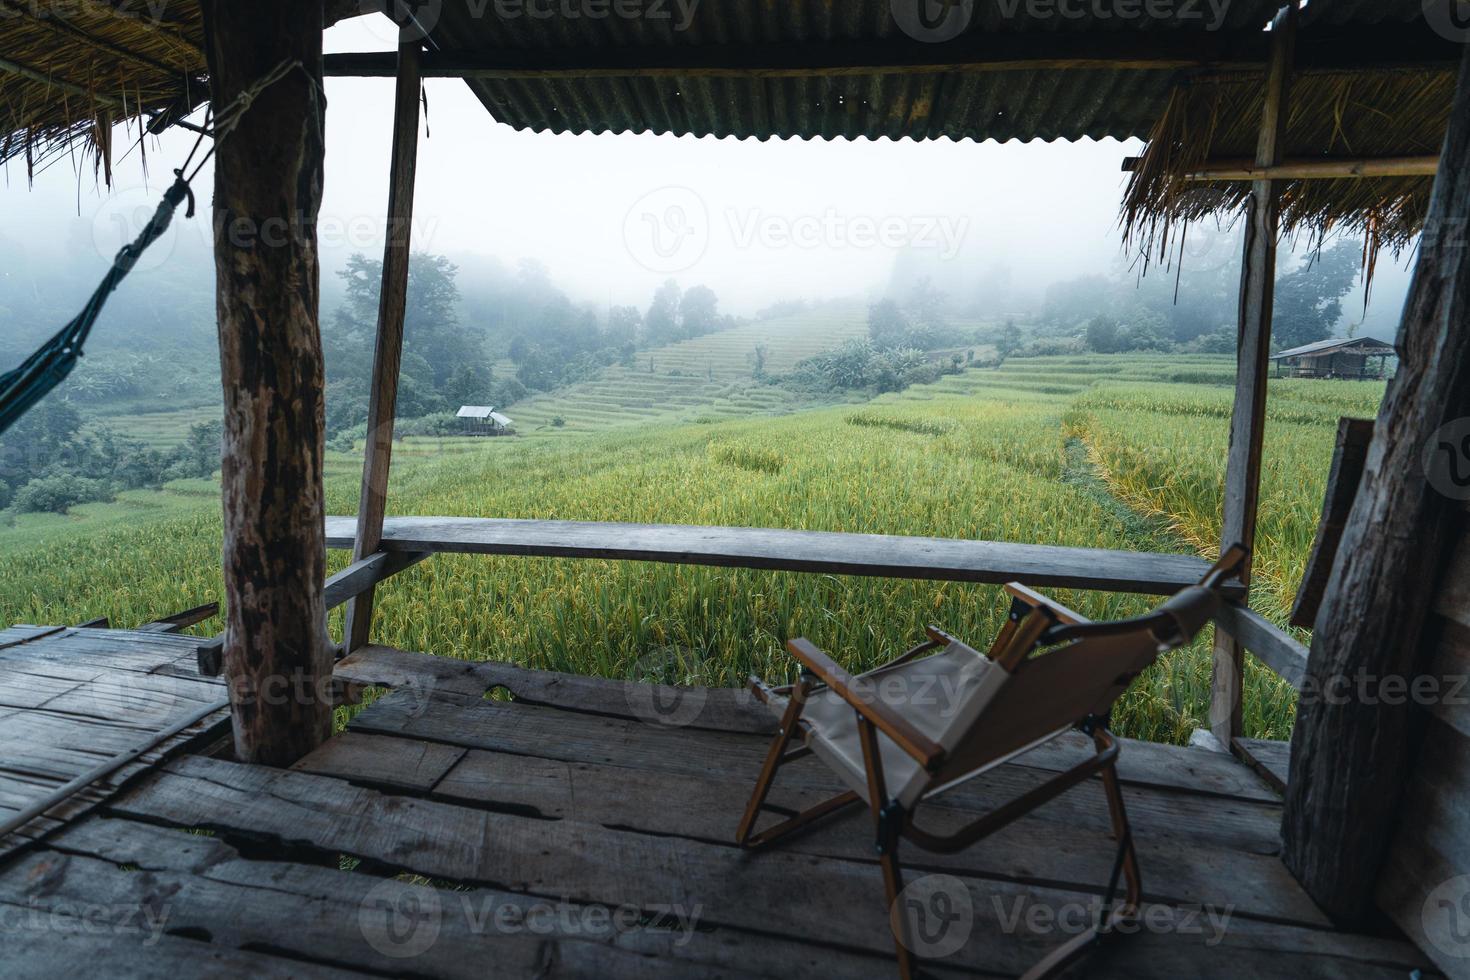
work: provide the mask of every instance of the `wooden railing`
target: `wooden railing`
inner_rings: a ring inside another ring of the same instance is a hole
[[[937,538],[753,528],[477,518],[405,517],[385,521],[380,551],[348,566],[328,579],[324,593],[329,610],[436,553],[465,553],[536,557],[594,558],[832,574],[998,584],[1017,581],[1027,585],[1166,596],[1196,582],[1209,566],[1203,559],[1182,555]],[[1240,644],[1295,687],[1300,687],[1308,652],[1303,645],[1240,602],[1244,590],[1236,583],[1225,586],[1232,599],[1213,620]],[[355,518],[327,518],[328,547],[349,550],[354,544]],[[200,645],[200,671],[219,674],[220,638]]]

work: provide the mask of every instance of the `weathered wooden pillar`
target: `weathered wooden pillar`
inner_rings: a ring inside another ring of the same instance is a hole
[[[1378,417],[1361,484],[1345,528],[1318,616],[1294,734],[1283,824],[1285,862],[1325,912],[1344,923],[1362,923],[1371,913],[1374,889],[1395,822],[1401,817],[1411,829],[1419,814],[1399,813],[1405,776],[1415,756],[1416,719],[1425,709],[1397,691],[1416,689],[1416,679],[1427,670],[1423,628],[1455,535],[1450,532],[1461,503],[1434,489],[1425,463],[1441,448],[1435,432],[1448,421],[1470,417],[1470,239],[1466,239],[1470,203],[1470,51],[1466,52],[1415,271],[1395,344],[1401,360]]]
[[[1254,550],[1258,506],[1268,381],[1278,229],[1278,184],[1270,179],[1254,180],[1246,217],[1239,308],[1236,385],[1223,497],[1222,550],[1238,542]],[[1280,162],[1297,18],[1295,0],[1275,17],[1255,164],[1265,168]],[[1210,716],[1211,732],[1226,750],[1241,730],[1244,647],[1217,626],[1213,653]],[[1252,564],[1248,561],[1241,571],[1242,581],[1249,586]]]
[[[405,40],[400,43],[395,108],[387,224],[363,470],[353,560],[360,560],[379,550],[385,515],[407,295],[419,126],[421,41]],[[369,641],[375,591],[370,588],[355,598],[348,607],[346,623],[346,647],[351,652]]]
[[[224,400],[223,497],[224,526],[223,573],[227,611],[224,663],[231,694],[236,754],[240,759],[271,765],[289,765],[328,737],[331,728],[330,681],[332,668],[322,596],[325,561],[323,486],[324,379],[319,327],[319,263],[316,230],[323,183],[322,3],[299,0],[211,1],[204,4],[209,70],[216,121],[235,108],[242,111],[217,140],[214,203],[218,327]],[[285,64],[291,68],[263,89],[259,83]]]

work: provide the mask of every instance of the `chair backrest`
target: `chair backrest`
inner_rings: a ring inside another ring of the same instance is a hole
[[[948,751],[944,762],[930,780],[930,785],[944,785],[1062,731],[1086,717],[1105,714],[1140,672],[1152,664],[1161,652],[1188,643],[1211,617],[1222,599],[1213,589],[1196,586],[1181,591],[1147,616],[1131,621],[1079,625],[1066,628],[1071,642],[1036,653],[1021,662],[1003,683],[988,686],[986,703],[956,712],[951,727],[938,739]]]

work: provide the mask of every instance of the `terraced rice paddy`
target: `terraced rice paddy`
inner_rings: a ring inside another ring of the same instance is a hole
[[[1228,357],[1013,358],[1000,369],[977,369],[867,402],[719,419],[710,404],[670,406],[666,394],[700,378],[674,381],[658,396],[608,382],[604,403],[587,402],[591,389],[562,393],[563,407],[604,404],[615,420],[583,432],[529,428],[517,439],[407,440],[397,455],[390,493],[391,513],[731,524],[960,537],[1211,554],[1215,548],[1233,366]],[[403,647],[605,675],[735,684],[752,672],[779,678],[791,668],[781,644],[792,635],[808,635],[854,669],[905,648],[929,621],[982,643],[999,627],[1005,607],[997,588],[594,561],[440,556],[396,578],[380,592],[376,639]],[[0,530],[0,622],[75,622],[107,614],[123,626],[218,596],[218,504],[208,501],[184,513],[75,531],[48,541]],[[1383,384],[1285,381],[1272,383],[1256,605],[1279,620],[1294,590],[1314,530],[1338,415],[1374,415]],[[1204,640],[1168,657],[1139,680],[1120,707],[1116,722],[1125,734],[1181,742],[1205,717],[1210,674]],[[1252,736],[1284,737],[1294,712],[1292,691],[1262,667],[1248,664],[1245,725]],[[1059,598],[1100,619],[1140,612],[1150,600],[1097,593],[1059,594]],[[327,490],[332,513],[352,513],[358,488],[350,460],[335,456]]]

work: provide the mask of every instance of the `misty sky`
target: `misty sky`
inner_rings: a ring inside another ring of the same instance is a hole
[[[415,247],[454,256],[491,255],[512,266],[525,256],[545,263],[555,282],[580,302],[646,305],[656,285],[667,278],[714,288],[724,311],[745,315],[777,299],[873,295],[887,281],[896,253],[911,246],[979,273],[1005,269],[1019,298],[1038,297],[1047,283],[1122,265],[1116,214],[1123,184],[1119,161],[1139,147],[1110,140],[1078,143],[739,141],[644,135],[572,136],[518,132],[494,122],[461,81],[435,78],[427,82],[429,136],[420,147]],[[62,160],[27,189],[23,165],[11,164],[0,188],[0,234],[37,236],[36,246],[101,271],[120,241],[120,228],[148,212],[194,141],[193,134],[177,131],[149,141],[146,181],[135,149],[119,166],[111,194]],[[322,228],[325,265],[334,269],[354,250],[379,255],[389,162],[392,80],[328,79],[327,176]],[[327,32],[327,51],[386,50],[393,46],[386,20],[360,17]],[[1406,278],[1403,266],[1382,260],[1370,320],[1396,322]],[[208,221],[196,219],[177,233],[208,241]],[[1361,314],[1361,296],[1344,304],[1354,319]],[[208,198],[209,174],[197,185]]]

